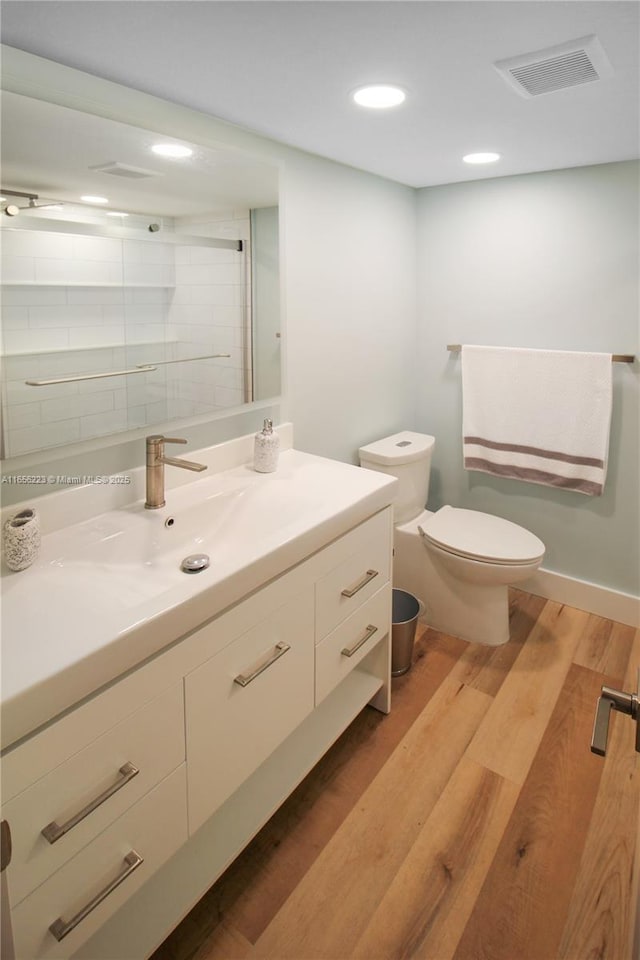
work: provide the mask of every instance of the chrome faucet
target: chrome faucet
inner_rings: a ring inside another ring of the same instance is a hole
[[[156,509],[165,506],[164,481],[164,464],[199,472],[206,470],[208,466],[198,463],[178,458],[164,457],[164,443],[187,443],[186,439],[176,438],[169,438],[162,435],[154,435],[146,437],[146,494],[145,509]]]

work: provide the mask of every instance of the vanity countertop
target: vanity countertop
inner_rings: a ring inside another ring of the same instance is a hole
[[[268,582],[392,502],[397,483],[394,477],[291,449],[282,452],[276,473],[258,475],[250,465],[236,466],[169,490],[166,507],[148,512],[141,500],[44,534],[38,560],[31,568],[14,574],[4,570],[2,598],[2,748],[7,747]],[[196,575],[181,572],[179,563],[186,555],[201,552],[209,554],[211,566]]]

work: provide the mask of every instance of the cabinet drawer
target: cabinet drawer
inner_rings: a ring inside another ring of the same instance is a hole
[[[311,711],[314,705],[313,588],[311,584],[306,590],[191,673],[185,679],[185,692],[189,801],[189,829],[192,834],[270,754]]]
[[[37,958],[64,958],[74,953],[187,839],[185,764],[178,768],[60,869],[12,911],[16,956],[22,960]],[[58,920],[68,923],[78,916],[91,901],[99,897],[124,874],[128,874],[59,942],[48,928]],[[138,865],[131,854],[136,854],[144,861]]]
[[[320,703],[377,644],[388,635],[391,628],[391,584],[387,582],[386,586],[358,608],[354,613],[316,646],[316,704]]]
[[[391,555],[391,539],[390,512],[386,511],[369,520],[359,528],[348,534],[339,543],[352,544],[353,552],[317,582],[316,589],[316,638],[318,642],[350,615],[365,601],[380,589],[390,579]]]
[[[10,871],[10,895],[13,906],[19,902],[184,760],[183,690],[180,682],[120,723],[3,806],[3,816],[10,824],[13,841],[13,853]]]

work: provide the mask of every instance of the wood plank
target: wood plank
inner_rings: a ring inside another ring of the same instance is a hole
[[[519,793],[519,787],[463,757],[365,930],[350,956],[367,960],[396,960],[421,957],[448,960],[453,954],[499,844]]]
[[[455,954],[456,960],[549,960],[558,956],[557,951],[601,776],[601,767],[596,756],[588,753],[595,699],[605,678],[574,664],[569,671],[554,711],[484,885]],[[576,953],[571,960],[583,959],[583,954]]]
[[[252,945],[241,933],[231,926],[221,923],[201,946],[193,956],[193,960],[245,960],[250,956]]]
[[[638,853],[637,842],[638,809],[640,796],[640,771],[635,746],[635,725],[630,718],[620,714],[612,714],[606,755],[604,759],[600,786],[576,884],[573,893],[558,956],[567,960],[599,958],[610,960],[629,960],[635,903],[632,902],[633,876]],[[631,656],[624,680],[624,690],[636,690],[637,672],[640,662],[640,631],[637,631]]]
[[[633,877],[630,896],[630,914],[631,920],[629,932],[629,946],[628,955],[636,960],[640,960],[640,803],[638,806],[638,822],[636,832],[636,846],[634,860]],[[640,761],[636,757],[636,767]]]
[[[574,658],[574,662],[611,678],[612,685],[618,687],[622,685],[632,647],[635,632],[633,627],[608,620],[594,615],[590,615],[585,631],[580,639]]]
[[[491,701],[487,695],[446,679],[442,684],[388,761],[257,942],[254,957],[298,960],[302,958],[324,960],[349,956],[451,776]]]
[[[469,749],[470,757],[502,776],[520,784],[524,782],[570,667],[575,650],[590,614],[547,600],[537,621],[478,731]]]
[[[506,644],[495,646],[470,643],[451,674],[461,682],[480,690],[492,696],[497,694],[527,639],[547,601],[543,598],[513,590],[510,594],[510,639]]]

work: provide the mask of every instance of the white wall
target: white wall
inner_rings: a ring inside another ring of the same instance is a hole
[[[635,595],[639,592],[638,363],[614,365],[614,403],[608,476],[604,495],[596,498],[462,470],[460,356],[446,352],[446,343],[471,343],[639,354],[638,233],[638,164],[627,162],[422,189],[419,194],[419,351],[421,372],[416,427],[437,437],[429,507],[436,508],[445,502],[496,513],[532,529],[546,544],[545,568]]]
[[[415,190],[311,156],[299,155],[286,164],[283,184],[281,213],[283,224],[286,320],[286,356],[288,415],[294,424],[296,446],[304,450],[356,463],[358,446],[411,424],[414,416],[416,388]]]

